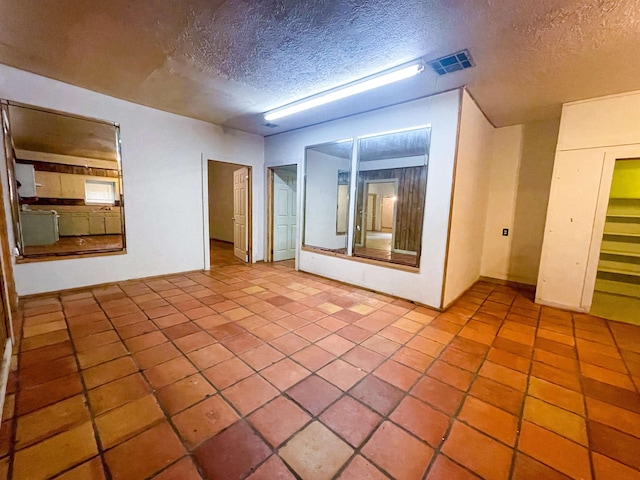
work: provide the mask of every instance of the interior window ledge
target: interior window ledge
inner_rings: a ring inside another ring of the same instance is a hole
[[[352,256],[316,247],[306,246],[302,246],[300,250],[324,255],[336,257],[350,261],[368,264],[412,273],[419,273],[421,268],[388,262],[362,257]]]
[[[89,253],[77,253],[53,255],[51,254],[39,256],[19,256],[15,257],[15,263],[18,264],[33,263],[37,262],[54,261],[94,257],[98,257],[116,255],[122,255],[127,253],[126,250],[93,252]]]

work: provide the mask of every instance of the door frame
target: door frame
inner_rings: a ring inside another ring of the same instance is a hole
[[[393,183],[396,198],[398,194],[399,182],[399,178],[391,178],[387,179],[366,179],[363,186],[364,194],[368,200],[369,190],[369,185],[373,183]],[[366,228],[367,202],[363,200],[363,207],[362,220],[363,226],[361,227],[363,234],[361,237],[361,243],[356,245],[361,247],[366,248]],[[397,252],[394,248],[395,242],[396,217],[397,205],[394,205],[392,234],[391,245],[391,252]]]
[[[240,168],[246,167],[248,170],[247,191],[247,248],[248,264],[253,263],[253,181],[254,170],[252,165],[247,163],[239,163],[243,160],[224,160],[213,158],[203,154],[201,158],[202,175],[203,221],[203,242],[204,264],[203,269],[208,272],[211,268],[210,236],[209,227],[209,219],[210,215],[209,208],[209,189],[208,184],[209,162],[214,162],[236,166]]]
[[[274,170],[286,167],[292,167],[296,173],[296,214],[299,210],[298,200],[299,184],[298,165],[294,163],[267,167],[266,178],[267,176],[267,215],[266,228],[267,232],[266,245],[266,251],[265,262],[274,263],[273,257],[274,217]],[[298,249],[298,233],[296,235],[296,251],[294,259],[297,263]],[[297,215],[296,222],[298,226],[297,231],[299,233],[299,216]]]
[[[640,145],[610,147],[605,151],[601,161],[601,174],[596,206],[594,213],[593,226],[589,250],[585,268],[584,282],[580,300],[579,311],[590,312],[597,278],[597,270],[601,250],[612,181],[616,161],[640,158]]]

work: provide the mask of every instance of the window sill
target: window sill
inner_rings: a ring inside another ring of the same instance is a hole
[[[335,257],[350,261],[388,268],[402,271],[410,273],[419,273],[421,268],[377,260],[363,257],[349,256],[345,254],[322,249],[316,247],[302,246],[300,250],[315,253]]]
[[[15,263],[18,264],[34,263],[38,262],[57,261],[71,259],[75,259],[116,255],[123,255],[127,253],[125,248],[123,250],[80,253],[58,254],[47,254],[37,255],[21,256],[15,257]]]

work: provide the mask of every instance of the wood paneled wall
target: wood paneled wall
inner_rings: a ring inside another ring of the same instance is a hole
[[[427,168],[426,166],[392,169],[365,171],[358,172],[356,216],[356,225],[360,225],[360,230],[355,231],[355,240],[357,244],[361,243],[361,235],[365,228],[362,214],[364,206],[364,182],[372,180],[391,180],[398,179],[398,188],[396,206],[395,234],[394,249],[420,253],[423,220],[426,192]]]

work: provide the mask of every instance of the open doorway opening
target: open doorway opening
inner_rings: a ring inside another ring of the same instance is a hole
[[[614,320],[640,324],[640,187],[640,159],[618,159],[615,163],[601,247],[596,280],[591,307],[591,314]]]
[[[279,261],[295,259],[297,232],[297,165],[287,165],[279,167],[268,168],[268,253],[267,257],[268,261]]]
[[[251,261],[252,215],[251,186],[252,176],[251,167],[243,165],[210,160],[207,166],[208,180],[210,256],[210,263],[211,267],[233,264],[243,264]]]

